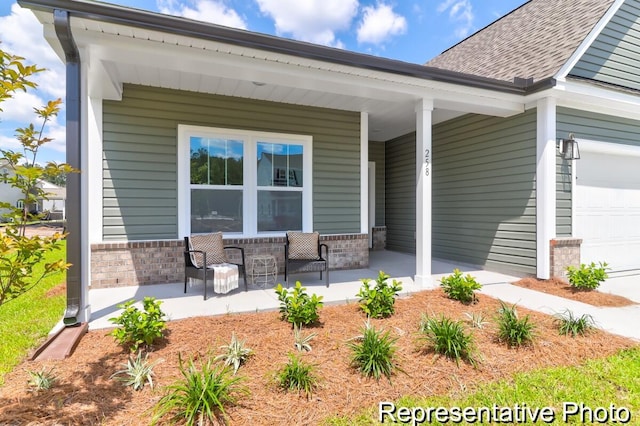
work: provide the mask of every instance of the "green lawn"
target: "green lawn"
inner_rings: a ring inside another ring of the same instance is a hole
[[[57,322],[61,320],[65,307],[66,293],[62,292],[55,297],[47,297],[46,292],[66,280],[66,273],[59,273],[46,278],[37,286],[23,295],[0,306],[0,385],[4,384],[4,375],[12,370],[38,344],[42,341]],[[62,241],[61,249],[48,254],[44,262],[50,262],[64,257],[66,253],[66,241]]]
[[[515,405],[519,405],[518,411],[525,406],[531,411],[548,407],[547,411],[554,414],[555,421],[544,421],[540,418],[536,423],[530,422],[519,424],[564,424],[568,423],[581,424],[612,424],[617,423],[640,424],[640,347],[623,351],[606,359],[592,360],[578,367],[561,367],[545,369],[515,375],[512,380],[488,383],[480,387],[474,392],[463,395],[423,398],[405,397],[395,402],[396,410],[393,415],[396,421],[401,424],[400,407],[406,407],[410,410],[418,406],[415,416],[419,419],[424,413],[420,411],[432,408],[445,407],[450,411],[451,407],[491,407],[495,404],[499,407],[510,407],[511,414],[516,412]],[[355,418],[335,417],[327,420],[327,425],[371,425],[378,424],[379,406],[364,411]],[[432,410],[432,422],[425,421],[424,424],[444,424],[436,421],[436,414]],[[386,423],[393,423],[390,416],[386,414]],[[463,421],[454,424],[479,424]],[[562,407],[564,402],[575,404]],[[392,410],[389,406],[384,410]]]

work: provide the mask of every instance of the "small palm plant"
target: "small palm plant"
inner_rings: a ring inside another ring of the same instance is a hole
[[[226,419],[225,407],[238,401],[240,395],[249,395],[249,390],[241,384],[242,378],[233,376],[230,368],[225,365],[215,366],[212,359],[208,358],[202,365],[200,370],[197,369],[192,358],[186,366],[179,354],[179,368],[182,378],[171,385],[167,386],[164,394],[157,403],[152,421],[153,426],[166,416],[170,416],[169,423],[184,422],[188,426],[219,422],[224,424]]]
[[[146,354],[143,359],[142,355],[142,351],[138,351],[136,358],[129,356],[127,363],[123,364],[124,368],[118,371],[111,376],[111,378],[122,382],[124,386],[131,386],[135,390],[142,390],[147,383],[153,389],[153,367],[162,360],[158,360],[149,363],[148,354]]]
[[[245,341],[238,339],[234,332],[232,335],[230,345],[224,345],[220,347],[225,352],[215,357],[215,361],[223,360],[226,366],[233,366],[234,375],[236,374],[241,364],[243,364],[253,353],[252,349],[245,347]]]
[[[312,349],[310,342],[317,336],[317,333],[313,332],[305,336],[302,332],[302,326],[294,326],[294,346],[297,350],[301,352],[306,351],[311,351]]]
[[[30,389],[35,392],[45,390],[49,390],[54,384],[57,380],[56,376],[53,372],[53,366],[48,370],[44,367],[39,371],[27,371],[30,377],[28,381],[28,385]]]

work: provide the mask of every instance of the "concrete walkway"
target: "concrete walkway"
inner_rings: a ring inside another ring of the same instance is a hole
[[[614,276],[604,283],[599,290],[624,296],[639,303],[631,306],[619,308],[601,308],[543,293],[511,285],[518,277],[483,270],[477,267],[444,261],[434,260],[432,264],[433,286],[437,287],[441,278],[450,274],[455,267],[473,275],[483,286],[481,292],[509,303],[550,314],[560,313],[568,309],[578,316],[588,314],[593,317],[598,327],[612,333],[640,340],[640,279],[640,275]],[[279,303],[272,287],[263,289],[250,284],[248,293],[244,291],[244,284],[241,279],[240,288],[226,295],[214,295],[204,302],[202,282],[195,282],[189,285],[187,294],[183,294],[183,283],[153,285],[91,290],[89,296],[92,312],[89,328],[94,329],[113,327],[108,319],[120,314],[117,305],[131,299],[141,300],[147,295],[163,300],[162,309],[172,319],[233,313],[278,310]],[[402,253],[383,251],[370,253],[370,268],[330,272],[330,287],[326,288],[318,273],[295,274],[290,280],[290,285],[299,279],[310,293],[322,295],[325,304],[347,303],[356,301],[362,278],[375,279],[381,269],[395,279],[401,281],[405,295],[424,290],[414,283],[415,267],[415,257]],[[279,282],[283,282],[283,277],[279,275]]]

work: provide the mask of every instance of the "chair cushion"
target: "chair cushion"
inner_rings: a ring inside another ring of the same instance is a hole
[[[228,262],[224,248],[222,232],[215,233],[198,235],[193,235],[189,238],[190,250],[197,250],[204,251],[206,254],[208,266]],[[202,267],[203,262],[201,253],[191,253],[191,260],[194,265],[199,268]]]
[[[295,232],[287,232],[287,236],[289,244],[289,259],[316,260],[320,258],[319,247],[318,249],[319,233],[315,232],[311,233]]]

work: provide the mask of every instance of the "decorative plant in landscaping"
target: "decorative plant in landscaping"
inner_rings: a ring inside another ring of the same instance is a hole
[[[356,295],[359,299],[360,308],[366,313],[368,317],[377,318],[384,318],[392,315],[395,311],[394,305],[396,297],[402,289],[401,283],[394,279],[391,284],[386,281],[391,277],[382,271],[380,271],[374,285],[370,286],[371,279],[361,279],[362,285],[358,294]]]
[[[378,381],[383,374],[390,380],[391,376],[396,370],[403,371],[394,363],[393,358],[397,348],[396,343],[398,338],[392,338],[389,331],[384,332],[375,329],[368,321],[363,328],[363,334],[353,339],[347,343],[352,352],[351,361],[351,365],[367,377],[373,377]]]
[[[122,327],[115,329],[110,333],[120,345],[129,347],[132,352],[137,351],[141,344],[150,348],[154,342],[164,336],[163,332],[166,327],[166,320],[165,315],[160,308],[161,301],[151,297],[145,297],[143,300],[143,312],[133,305],[135,301],[131,300],[117,306],[124,310],[118,317],[110,318],[109,321]]]
[[[311,351],[312,349],[310,342],[318,335],[313,332],[305,336],[302,332],[302,327],[294,325],[294,346],[297,350],[301,352],[306,351]]]
[[[592,315],[584,314],[579,317],[575,315],[569,310],[565,310],[564,313],[558,314],[555,315],[555,322],[561,335],[570,335],[575,338],[578,334],[585,335],[596,327]]]
[[[229,345],[224,345],[219,347],[225,351],[214,359],[217,361],[222,360],[226,366],[233,366],[234,375],[236,374],[241,364],[245,362],[253,353],[252,349],[245,347],[245,341],[237,339],[235,332],[232,335],[231,341]]]
[[[577,289],[582,290],[595,290],[602,282],[608,278],[607,269],[609,270],[607,262],[599,262],[599,266],[596,266],[595,262],[591,262],[589,265],[581,264],[579,268],[572,266],[567,266],[567,273],[570,284]]]
[[[315,294],[309,296],[306,292],[306,288],[302,286],[298,280],[295,286],[290,292],[279,283],[275,289],[276,293],[280,302],[280,307],[279,311],[282,319],[287,321],[295,325],[307,325],[315,323],[319,320],[319,315],[318,310],[323,305],[322,301],[323,297]]]
[[[506,342],[511,346],[520,346],[524,344],[529,343],[533,340],[535,325],[529,321],[529,315],[519,318],[515,304],[510,306],[501,301],[497,319],[498,327],[498,336],[499,340]]]
[[[468,321],[473,328],[483,329],[488,323],[489,322],[485,320],[485,316],[481,313],[475,313],[465,312],[465,315],[468,319]]]
[[[153,368],[160,360],[149,362],[147,353],[143,359],[142,355],[142,351],[138,351],[136,358],[129,356],[127,363],[124,364],[124,369],[118,371],[111,376],[111,378],[122,382],[124,386],[131,386],[135,390],[142,390],[145,384],[149,384],[150,387],[153,388]]]
[[[170,416],[170,423],[185,422],[188,426],[219,422],[225,424],[225,407],[231,404],[235,404],[241,396],[249,394],[249,390],[241,384],[243,378],[233,375],[230,367],[218,364],[216,366],[209,356],[198,371],[192,358],[187,365],[184,364],[181,355],[179,355],[179,368],[182,378],[164,389],[164,394],[157,403],[152,421],[153,426],[166,416]]]
[[[30,377],[28,383],[30,390],[36,392],[45,390],[49,390],[54,384],[57,380],[56,376],[53,372],[53,366],[48,371],[44,366],[41,370],[37,371],[27,371]]]
[[[453,274],[441,279],[441,285],[444,291],[448,296],[450,298],[461,302],[467,304],[477,301],[477,298],[474,292],[482,287],[471,274],[467,274],[465,277],[459,269],[454,269]]]
[[[465,333],[462,321],[455,321],[443,316],[439,318],[423,316],[419,326],[420,339],[429,343],[433,348],[434,352],[448,357],[454,359],[457,365],[459,365],[459,360],[463,360],[475,367],[478,361],[473,336],[469,333]]]
[[[294,354],[289,354],[289,360],[281,369],[277,371],[275,379],[281,389],[288,391],[293,391],[304,392],[309,399],[318,383],[319,379],[315,373],[316,368],[315,365],[304,362],[300,357]]]

